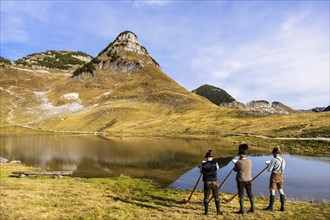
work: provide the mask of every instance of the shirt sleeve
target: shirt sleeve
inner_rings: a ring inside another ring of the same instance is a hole
[[[271,172],[273,169],[276,161],[273,159],[270,161],[270,163],[267,169],[268,172]]]

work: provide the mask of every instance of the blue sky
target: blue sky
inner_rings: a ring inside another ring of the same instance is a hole
[[[329,91],[330,83],[329,72],[329,1],[44,1],[1,1],[1,56],[13,61],[29,54],[49,50],[79,50],[95,56],[111,42],[112,42],[121,31],[130,30],[137,34],[140,44],[146,47],[151,56],[158,62],[164,72],[188,90],[192,90],[207,83],[224,89],[238,101],[245,103],[252,100],[280,101],[296,109],[307,109],[319,106],[329,106]]]

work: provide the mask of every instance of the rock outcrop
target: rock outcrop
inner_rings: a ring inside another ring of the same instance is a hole
[[[246,105],[246,107],[251,108],[255,108],[260,109],[265,108],[269,108],[269,102],[264,100],[256,100],[258,101],[253,100],[249,102]]]
[[[103,70],[108,72],[117,73],[124,73],[129,74],[138,72],[143,69],[147,65],[151,65],[155,66],[159,68],[159,64],[150,56],[145,48],[138,43],[138,37],[133,32],[125,31],[120,33],[116,39],[112,42],[103,50],[90,62],[86,64],[82,67],[78,69],[74,72],[73,77],[77,76],[81,77],[88,73],[92,76],[94,76],[95,70]]]
[[[134,33],[129,31],[125,31],[120,34],[113,42],[100,53],[98,57],[101,61],[98,65],[98,69],[119,73],[133,73],[137,72],[143,68],[144,66],[149,64],[159,66],[151,57],[148,53],[146,49],[138,43],[138,37]]]
[[[281,114],[279,115],[285,114],[296,113],[298,112],[280,102],[273,102],[272,101],[271,106],[268,101],[262,100],[258,100],[256,101],[255,100],[248,102],[245,107],[243,114],[246,115],[258,115],[258,116],[274,114]]]
[[[299,111],[294,110],[288,106],[284,105],[283,103],[277,102],[272,102],[271,105],[268,101],[264,100],[253,100],[245,104],[237,101],[230,95],[224,90],[210,85],[206,84],[192,91],[192,92],[197,94],[206,98],[213,103],[221,107],[238,109],[242,110],[242,115],[257,115],[282,114],[296,113]]]
[[[8,161],[8,159],[1,157],[0,158],[0,163],[7,163]]]
[[[283,104],[284,103],[278,102],[272,102],[271,107],[272,108],[276,110],[278,112],[276,113],[283,114],[292,113],[296,113],[299,111],[292,109],[292,108],[288,106]]]
[[[93,57],[89,55],[82,52],[77,51],[61,51],[49,50],[49,51],[27,55],[27,56],[15,61],[14,64],[20,66],[30,67],[34,69],[58,69],[71,71],[91,61]]]
[[[246,107],[245,104],[244,104],[240,102],[234,101],[230,102],[225,102],[220,104],[219,106],[222,107],[229,108],[240,109],[244,109]]]
[[[245,115],[255,115],[262,116],[260,115],[279,114],[286,114],[297,113],[300,111],[295,110],[284,104],[280,102],[272,102],[271,105],[268,101],[262,100],[255,100],[248,102],[246,105],[242,103],[236,101],[230,102],[221,103],[219,106],[221,107],[239,109],[243,110],[242,114]]]

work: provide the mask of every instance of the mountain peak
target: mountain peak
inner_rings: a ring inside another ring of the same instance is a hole
[[[116,39],[112,42],[94,58],[91,62],[82,67],[78,69],[73,73],[73,77],[81,74],[87,72],[93,75],[95,70],[102,70],[115,73],[133,73],[141,71],[145,66],[149,65],[154,66],[160,68],[159,64],[149,55],[145,47],[141,46],[138,42],[138,38],[136,34],[130,31],[124,31],[118,35]]]
[[[120,33],[115,40],[106,47],[99,55],[100,56],[105,53],[108,57],[123,50],[126,51],[132,52],[141,55],[147,55],[148,53],[146,49],[138,43],[138,38],[136,34],[130,31],[125,31],[121,33]]]

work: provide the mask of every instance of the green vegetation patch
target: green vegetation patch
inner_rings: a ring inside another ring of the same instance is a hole
[[[209,100],[213,103],[217,105],[218,105],[224,102],[231,102],[236,100],[225,91],[219,88],[209,85],[207,85],[207,84],[200,87],[195,90],[193,90],[193,92],[208,99]]]
[[[69,69],[74,65],[81,65],[85,64],[85,61],[83,61],[73,56],[79,56],[90,57],[89,55],[80,51],[74,52],[61,51],[57,51],[51,50],[52,51],[47,51],[43,53],[37,53],[31,54],[23,58],[16,61],[14,62],[17,64],[21,64],[27,66],[35,65],[39,66],[43,66],[49,68],[61,69],[65,70]],[[45,56],[43,57],[37,57],[39,56]],[[30,60],[30,62],[27,61]]]
[[[96,56],[93,60],[85,64],[81,67],[74,71],[72,78],[73,77],[77,76],[83,73],[88,73],[93,74],[96,69],[94,65],[95,64],[97,64],[101,62]]]
[[[330,127],[322,127],[320,128],[313,128],[302,131],[304,132],[299,136],[304,137],[325,137],[330,138]]]
[[[330,146],[328,141],[316,140],[287,140],[271,139],[267,139],[255,137],[239,136],[232,136],[228,135],[225,139],[234,141],[238,143],[243,142],[251,143],[252,149],[256,150],[258,148],[269,149],[269,153],[275,147],[280,147],[284,152],[288,152],[294,154],[298,154],[316,156],[330,156]]]
[[[1,56],[0,57],[0,63],[9,64],[11,64],[11,61]]]

